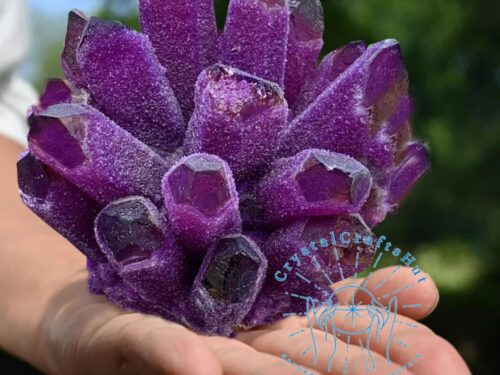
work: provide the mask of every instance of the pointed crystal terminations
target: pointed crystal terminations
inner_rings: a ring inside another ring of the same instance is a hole
[[[218,58],[218,36],[214,10],[213,0],[140,0],[140,7],[142,31],[149,37],[161,64],[166,68],[168,78],[181,107],[186,121],[188,122],[194,107],[194,89],[197,78],[201,71],[217,62]]]
[[[49,225],[67,239],[79,250],[90,259],[100,263],[106,261],[104,255],[100,250],[95,238],[93,230],[93,222],[100,209],[99,205],[87,195],[65,179],[59,176],[35,158],[29,151],[25,151],[21,155],[17,164],[18,182],[21,198],[24,204]]]
[[[238,208],[238,196],[230,168],[223,160],[216,156],[207,154],[193,154],[182,159],[168,171],[163,180],[162,187],[165,205],[169,220],[178,239],[188,253],[194,257],[200,259],[206,254],[206,249],[222,236],[228,234],[241,232],[241,220]]]
[[[186,259],[182,250],[177,244],[166,223],[162,219],[158,210],[152,202],[142,197],[126,197],[111,203],[100,212],[95,221],[95,229],[96,237],[102,251],[121,277],[144,299],[158,305],[165,305],[167,299],[173,297],[187,287],[187,280]]]
[[[30,109],[29,151],[18,162],[20,194],[26,205],[87,255],[89,290],[126,310],[157,315],[204,334],[233,335],[236,330],[276,322],[288,313],[302,313],[336,299],[330,285],[365,269],[373,258],[375,243],[370,230],[395,208],[430,165],[426,147],[412,138],[410,122],[412,103],[408,91],[408,80],[399,45],[391,39],[367,47],[363,42],[353,42],[327,55],[317,67],[324,26],[320,0],[231,0],[225,30],[217,34],[213,0],[139,0],[143,35],[118,23],[87,17],[79,11],[70,12],[62,62],[66,80],[49,80],[38,104]]]
[[[70,16],[69,33],[81,30],[77,45],[67,44],[67,50],[79,70],[79,79],[73,82],[79,87],[84,88],[91,94],[97,108],[138,139],[162,154],[168,154],[181,145],[185,129],[185,123],[179,106],[165,74],[165,70],[161,65],[147,36],[127,28],[118,22],[105,21],[94,17],[88,20],[85,28],[78,27],[82,20]],[[79,22],[75,26],[70,22]]]
[[[318,59],[323,43],[322,35],[324,30],[323,9],[320,0],[299,0],[297,1],[289,2],[290,10],[290,30],[288,38],[286,70],[285,73],[285,96],[290,107],[293,107],[298,97],[305,82],[315,73]]]
[[[332,52],[325,56],[314,75],[305,83],[298,99],[293,109],[295,116],[299,115],[333,82],[366,51],[366,45],[359,41],[350,43]]]
[[[93,100],[85,90],[76,88],[71,82],[61,79],[50,79],[47,83],[40,97],[40,101],[39,106],[35,107],[35,112],[42,112],[52,105],[61,104],[90,104]]]
[[[254,242],[245,236],[239,234],[224,237],[207,253],[192,286],[190,301],[193,310],[192,317],[190,321],[193,327],[209,334],[215,334],[227,336],[239,325],[252,306],[263,284],[267,269],[267,260]]]
[[[42,113],[30,115],[30,132],[28,138],[30,151],[45,164],[84,191],[95,200],[104,205],[116,199],[132,195],[141,195],[149,198],[156,203],[161,202],[161,179],[168,169],[167,163],[150,149],[96,110],[88,106],[66,104],[54,105]]]
[[[304,149],[311,148],[319,148],[341,153],[357,158],[363,158],[369,155],[372,141],[370,136],[376,133],[382,122],[395,110],[400,98],[404,93],[406,78],[406,73],[399,45],[396,40],[386,40],[369,46],[365,53],[359,58],[342,74],[299,116],[288,126],[281,142],[280,156],[290,156]]]
[[[225,28],[220,40],[221,52],[221,62],[225,64],[242,70],[264,79],[274,82],[283,87],[284,85],[287,42],[289,30],[289,12],[288,1],[284,0],[231,0],[229,7]]]
[[[389,190],[388,200],[390,204],[398,204],[406,195],[416,182],[430,167],[430,161],[427,149],[425,145],[421,143],[412,143],[407,146],[405,158],[397,167],[392,177]]]
[[[409,121],[412,108],[411,98],[404,96],[393,114],[382,126],[372,148],[372,170],[376,172],[377,178],[367,201],[360,212],[368,225],[373,228],[384,220],[386,216],[398,206],[413,186],[430,168],[430,161],[427,148],[423,143],[412,141],[411,129]]]
[[[61,65],[65,76],[70,80],[79,88],[85,88],[85,82],[81,68],[77,60],[77,51],[79,48],[89,22],[89,18],[82,12],[78,10],[74,10],[69,13],[68,20],[67,31],[64,48],[61,58]]]
[[[260,79],[233,68],[222,65],[215,65],[203,71],[197,83],[196,94],[196,107],[189,125],[186,138],[185,149],[186,154],[201,152],[213,154],[223,158],[229,165],[234,174],[236,180],[250,177],[266,164],[272,161],[274,156],[280,135],[286,123],[288,108],[281,89],[275,84]]]
[[[282,312],[306,312],[305,300],[298,300],[296,296],[312,296],[320,302],[326,301],[329,297],[329,286],[334,283],[347,278],[366,269],[370,264],[373,258],[376,242],[370,230],[358,215],[315,217],[297,221],[274,232],[264,246],[263,250],[268,260],[268,275],[265,283],[252,309],[244,320],[252,325],[266,323],[271,323],[282,318]],[[287,293],[282,292],[285,287]]]
[[[72,89],[69,83],[63,80],[59,79],[50,79],[47,83],[40,97],[40,107],[45,109],[52,105],[64,103],[70,103],[72,98]]]
[[[256,196],[263,208],[266,221],[269,225],[281,225],[290,221],[311,216],[319,216],[357,213],[368,198],[372,182],[369,170],[358,161],[346,155],[315,149],[302,151],[293,157],[277,162],[275,168],[258,184]]]

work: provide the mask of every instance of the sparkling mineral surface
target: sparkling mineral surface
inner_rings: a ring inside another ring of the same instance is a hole
[[[226,162],[218,157],[207,154],[193,154],[180,160],[165,176],[163,182],[163,193],[166,210],[170,222],[179,242],[187,248],[194,257],[203,258],[207,248],[211,245],[220,237],[225,234],[241,232],[241,220],[238,208],[238,197],[231,171]]]
[[[207,254],[194,281],[190,299],[193,310],[198,313],[194,324],[199,324],[206,332],[227,335],[232,332],[233,327],[240,325],[243,319],[251,308],[263,284],[267,269],[267,262],[266,258],[257,245],[250,239],[242,235],[232,235],[221,239]]]
[[[224,28],[218,33],[212,0],[139,0],[141,32],[116,22],[90,17],[77,10],[69,12],[67,33],[61,59],[64,78],[49,80],[37,104],[29,110],[29,146],[18,161],[19,192],[25,205],[63,236],[88,258],[89,292],[102,295],[122,309],[158,315],[202,333],[229,336],[237,330],[274,322],[287,313],[303,313],[306,307],[298,293],[322,304],[331,298],[331,284],[366,269],[374,257],[374,248],[368,244],[342,240],[331,233],[372,236],[372,230],[394,211],[430,166],[427,147],[413,139],[410,122],[413,106],[409,91],[409,82],[399,43],[391,38],[368,46],[360,40],[336,49],[318,62],[325,29],[322,6],[318,0],[231,0]]]
[[[315,149],[309,149],[301,152],[286,160],[281,160],[277,165],[259,184],[257,188],[257,198],[264,210],[266,221],[271,225],[278,225],[297,219],[314,216],[349,214],[357,213],[368,198],[371,185],[371,178],[369,170],[358,161],[346,155]]]

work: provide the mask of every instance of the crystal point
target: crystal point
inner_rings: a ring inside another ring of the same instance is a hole
[[[181,292],[187,290],[187,262],[181,248],[177,245],[169,227],[154,204],[144,197],[134,196],[117,200],[111,203],[100,212],[95,221],[95,231],[98,243],[109,262],[123,280],[142,298],[156,305],[172,310],[175,303],[171,299]]]
[[[122,199],[114,202],[109,205],[101,212],[96,220],[96,232],[107,254],[111,259],[121,263],[132,263],[148,259],[152,254],[156,250],[163,244],[164,238],[158,217],[154,216],[154,210],[152,204],[145,199],[140,197],[131,197]]]
[[[168,167],[167,162],[95,109],[88,106],[61,104],[50,107],[44,112],[30,116],[30,132],[28,137],[30,150],[37,158],[84,191],[100,203],[105,205],[116,199],[136,194],[145,196],[156,202],[161,201],[161,180]]]
[[[205,253],[198,253],[209,246],[220,236],[241,230],[241,220],[238,209],[238,197],[231,171],[226,163],[217,156],[206,154],[193,154],[180,160],[168,171],[163,180],[163,193],[166,209],[173,229],[180,242],[188,249],[185,249],[197,258]]]
[[[362,42],[353,42],[330,53],[324,57],[318,68],[310,78],[306,81],[294,106],[293,111],[295,116],[300,114],[333,82],[358,58],[363,54],[366,49],[366,45]]]
[[[345,155],[321,150],[311,149],[302,152],[291,158],[279,162],[276,166],[259,184],[257,188],[257,198],[264,210],[267,223],[274,226],[309,216],[320,216],[338,214],[350,214],[357,213],[368,197],[372,181],[369,170],[356,160]]]
[[[50,79],[47,83],[41,95],[40,100],[40,105],[43,109],[47,109],[49,106],[62,103],[70,103],[72,99],[72,88],[68,82],[60,79]]]
[[[77,53],[77,59],[85,80],[85,85],[95,100],[97,108],[138,139],[162,154],[169,154],[182,144],[185,125],[180,108],[165,74],[165,70],[160,64],[149,39],[144,35],[129,29],[118,23],[91,18]]]
[[[286,1],[282,0],[231,0],[225,27],[220,41],[221,49],[221,63],[243,70],[261,78],[274,82],[283,87],[285,70],[287,42],[289,30],[289,9]]]
[[[190,301],[195,313],[191,321],[194,327],[203,326],[205,331],[214,334],[229,335],[241,322],[252,306],[263,284],[267,268],[267,260],[254,242],[247,237],[240,235],[233,235],[222,238],[207,254],[193,284]]]
[[[317,68],[316,65],[323,43],[322,35],[324,30],[323,11],[321,3],[317,0],[300,0],[290,2],[290,28],[287,47],[287,56],[285,78],[285,96],[291,108],[293,107],[306,81],[312,77]]]
[[[319,148],[341,153],[357,158],[364,158],[370,154],[371,136],[379,128],[381,119],[386,117],[392,108],[393,98],[386,104],[386,98],[398,97],[401,93],[399,81],[405,76],[398,43],[393,40],[387,40],[372,45],[342,74],[332,83],[323,92],[305,111],[292,121],[282,137],[280,155],[285,156],[290,156],[306,148]],[[389,66],[384,66],[382,62],[389,62]]]
[[[75,83],[76,87],[82,87],[85,85],[82,71],[77,60],[77,51],[80,45],[89,22],[89,18],[82,12],[75,9],[69,13],[67,27],[67,31],[64,48],[61,59],[62,68],[66,77]]]
[[[98,246],[93,233],[93,221],[101,206],[72,184],[35,158],[29,151],[24,151],[17,164],[18,181],[22,202],[38,216],[63,236],[69,240],[73,245],[90,259],[97,262],[104,262],[105,258]]]
[[[203,72],[198,80],[196,98],[197,104],[188,128],[185,147],[186,154],[198,152],[205,152],[216,155],[227,161],[237,180],[255,174],[260,167],[272,160],[280,133],[285,126],[288,108],[281,89],[273,83],[255,77],[233,68],[221,65],[216,65]]]
[[[194,107],[194,88],[196,80],[202,70],[218,61],[218,34],[215,20],[214,5],[212,0],[140,0],[140,6],[142,31],[149,37],[161,64],[166,68],[167,75],[184,114],[184,118],[188,121]]]

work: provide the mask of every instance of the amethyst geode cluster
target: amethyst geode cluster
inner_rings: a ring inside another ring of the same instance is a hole
[[[88,17],[78,11],[71,11],[62,62],[66,80],[51,80],[30,115],[29,149],[22,154],[18,164],[20,190],[24,203],[88,257],[89,287],[93,293],[102,294],[120,307],[160,315],[206,333],[230,335],[236,327],[250,327],[280,319],[283,312],[304,309],[275,281],[274,274],[301,248],[333,231],[366,234],[392,211],[429,166],[425,145],[412,141],[409,119],[411,110],[407,75],[398,43],[389,39],[369,46],[357,41],[326,55],[318,66],[324,26],[321,4],[316,0],[231,0],[224,32],[217,31],[212,0],[140,0],[142,34],[117,23]],[[300,273],[312,283],[290,277],[288,287],[323,301],[328,283],[362,270],[370,263],[373,249],[357,244],[340,244],[334,251],[318,250],[310,262],[302,259]]]

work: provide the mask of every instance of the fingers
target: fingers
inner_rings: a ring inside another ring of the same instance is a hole
[[[341,310],[334,311],[324,308],[316,312],[316,319],[311,319],[312,327],[331,333],[335,331],[339,339],[345,342],[349,339],[354,345],[366,347],[393,362],[405,364],[413,359],[414,350],[408,350],[408,345],[402,338],[414,335],[419,335],[423,337],[431,338],[435,336],[433,332],[428,328],[409,318],[382,310],[378,311],[361,304],[352,315],[349,311]]]
[[[302,374],[311,375],[311,374],[320,375],[317,371],[303,366],[292,365],[282,358],[265,353],[260,353],[253,348],[238,341],[221,337],[207,337],[205,339],[214,351],[222,367],[224,375],[273,375],[277,374],[292,375]]]
[[[93,359],[96,363],[91,365],[93,374],[107,374],[111,373],[130,374],[164,374],[175,375],[188,374],[211,375],[222,375],[222,370],[215,355],[208,345],[199,336],[176,324],[157,318],[139,314],[128,314],[117,317],[96,331],[87,342],[83,351],[88,359]]]
[[[417,333],[408,331],[400,335],[401,339],[405,342],[409,349],[407,352],[411,351],[415,355],[417,352],[420,358],[415,362],[411,362],[411,357],[407,362],[403,362],[406,358],[399,357],[402,363],[406,364],[406,368],[411,370],[415,375],[439,375],[443,374],[466,375],[470,375],[471,373],[466,364],[454,347],[444,339],[436,335],[432,335],[421,332]]]
[[[408,370],[415,374],[469,374],[470,372],[458,353],[449,343],[437,336],[428,328],[409,318],[392,313],[378,312],[371,311],[370,315],[367,306],[359,305],[354,321],[351,316],[346,317],[344,311],[336,311],[334,315],[321,315],[321,311],[326,312],[327,308],[317,312],[318,321],[312,320],[314,327],[318,327],[318,322],[326,332],[337,332],[339,339],[353,343],[365,349],[369,347],[373,351],[392,362],[401,364],[400,368]]]
[[[420,272],[417,277],[413,272],[411,268],[399,266],[394,266],[375,271],[365,279],[357,279],[349,278],[333,285],[334,290],[339,290],[344,286],[356,284],[372,293],[382,304],[386,304],[392,297],[397,297],[399,309],[398,313],[413,319],[418,320],[422,319],[429,315],[436,307],[439,300],[439,295],[437,287],[431,277],[427,274]],[[340,303],[351,299],[352,293],[355,290],[355,301],[367,305],[371,303],[371,296],[359,289],[346,288],[336,294]],[[423,278],[426,279],[419,283]]]
[[[295,331],[294,329],[281,329],[279,330],[263,330],[238,333],[237,338],[260,351],[279,356],[286,352],[288,357],[293,359],[302,366],[307,366],[325,374],[332,373],[366,374],[367,370],[377,369],[377,373],[390,373],[397,370],[399,366],[395,363],[388,363],[386,359],[377,353],[370,353],[351,342],[347,343],[335,339],[332,335],[316,330]]]

